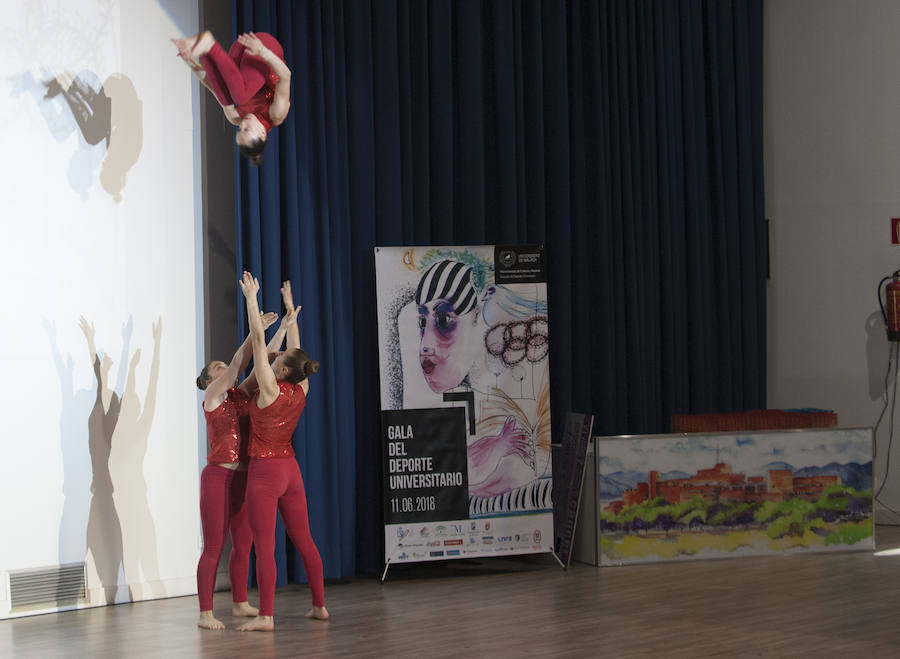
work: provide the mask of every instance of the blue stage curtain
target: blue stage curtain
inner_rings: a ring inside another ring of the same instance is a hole
[[[236,31],[267,30],[280,40],[293,73],[292,108],[286,124],[274,130],[261,168],[237,163],[239,266],[261,275],[266,309],[278,308],[278,284],[283,277],[294,281],[305,347],[323,362],[294,442],[308,491],[312,528],[330,578],[377,572],[381,565],[382,532],[378,362],[373,249],[375,245],[451,245],[543,242],[549,261],[552,408],[557,432],[567,411],[593,412],[597,434],[665,432],[672,413],[726,411],[765,407],[765,293],[766,259],[762,158],[762,1],[647,1],[309,0],[234,0]],[[279,574],[303,575],[297,557],[279,556]]]

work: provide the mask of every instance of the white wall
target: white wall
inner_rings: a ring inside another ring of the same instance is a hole
[[[0,163],[4,328],[0,349],[4,460],[0,461],[0,618],[10,615],[7,572],[87,560],[90,604],[196,593],[195,572],[199,552],[197,395],[193,383],[198,365],[200,286],[197,139],[190,79],[168,38],[197,28],[196,5],[175,17],[151,0],[15,0],[5,3],[0,52],[0,115],[4,156]],[[109,139],[91,144],[90,131],[79,126],[62,95],[44,99],[46,83],[55,78],[76,97],[71,81],[76,77],[109,96]],[[93,323],[97,351],[104,362],[101,404],[96,404],[97,383],[79,317]],[[107,460],[102,442],[112,441]],[[157,344],[153,328],[162,323]]]
[[[879,279],[900,268],[900,246],[890,245],[890,218],[900,216],[900,4],[893,0],[769,0],[765,3],[764,98],[766,213],[771,222],[772,276],[768,291],[768,407],[819,407],[837,410],[841,427],[874,426],[882,409],[888,346],[875,294]],[[881,502],[900,511],[900,441],[898,437]],[[876,487],[885,479],[889,419],[887,414],[877,434]],[[878,522],[900,522],[900,517],[879,506]]]

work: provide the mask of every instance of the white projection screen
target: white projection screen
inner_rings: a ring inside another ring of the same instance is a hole
[[[2,187],[3,340],[0,346],[5,377],[0,380],[4,457],[0,462],[0,618],[71,608],[196,593],[195,572],[199,551],[198,473],[199,411],[194,380],[202,361],[202,287],[198,91],[168,38],[198,29],[195,2],[136,0],[4,0],[0,47],[0,122],[4,156],[0,163]],[[29,599],[18,596],[18,583],[46,574],[63,574],[52,593]],[[83,565],[86,589],[79,595],[67,581]]]

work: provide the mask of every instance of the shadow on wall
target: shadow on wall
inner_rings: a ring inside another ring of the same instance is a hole
[[[868,377],[868,387],[870,400],[874,401],[882,397],[886,391],[886,380],[890,349],[890,345],[886,337],[884,320],[880,310],[876,310],[866,318],[865,328],[867,337],[866,350]]]
[[[167,596],[159,574],[155,526],[147,497],[147,486],[143,468],[155,410],[159,371],[162,322],[160,317],[152,326],[154,346],[148,383],[143,406],[136,390],[136,370],[141,358],[141,348],[136,349],[131,358],[127,379],[121,400],[121,407],[113,436],[113,446],[110,467],[118,485],[115,495],[118,510],[122,512],[123,528],[123,550],[125,575],[131,589],[132,601],[148,598],[144,594],[135,592],[135,587],[143,583],[150,587],[153,599]]]
[[[91,501],[91,462],[87,429],[84,420],[90,416],[95,397],[92,387],[76,391],[74,385],[74,359],[70,353],[64,357],[59,349],[55,324],[44,318],[43,327],[49,338],[55,366],[60,382],[61,413],[60,418],[60,448],[62,457],[63,475],[62,487],[63,505],[58,537],[58,565],[83,562],[87,553],[86,537]],[[56,602],[58,607],[75,604],[58,588]]]
[[[130,351],[133,323],[131,317],[122,327],[122,350],[115,386],[109,383],[114,359],[96,350],[94,325],[81,317],[79,324],[86,340],[97,386],[74,393],[72,356],[63,357],[57,343],[55,325],[46,319],[42,322],[50,340],[62,390],[60,427],[64,474],[63,479],[64,506],[59,531],[59,564],[85,561],[94,566],[100,584],[87,583],[90,589],[100,586],[102,604],[112,604],[125,598],[118,596],[120,586],[128,585],[131,601],[146,599],[141,586],[147,583],[154,597],[165,597],[166,593],[159,576],[155,527],[147,499],[147,487],[143,472],[143,461],[154,414],[160,355],[161,319],[153,324],[154,348],[148,386],[142,411],[135,384],[141,349]],[[58,594],[57,606],[71,604],[64,595]],[[86,418],[87,434],[82,432]]]
[[[104,190],[119,203],[126,183],[126,174],[137,161],[142,147],[142,104],[131,81],[122,74],[112,74],[102,83],[97,75],[90,71],[81,71],[77,74],[67,71],[54,76],[48,72],[41,83],[35,80],[29,70],[11,80],[15,96],[27,91],[34,99],[52,136],[58,141],[64,141],[77,130],[79,135],[79,147],[70,162],[68,176],[70,186],[85,200],[94,181],[94,173],[99,166],[99,180]]]
[[[91,501],[86,533],[87,552],[93,560],[103,593],[103,603],[110,604],[115,603],[121,573],[124,578],[122,531],[113,496],[114,488],[109,466],[113,435],[117,422],[120,409],[120,398],[109,385],[109,374],[114,361],[107,355],[100,356],[96,350],[94,325],[81,317],[80,326],[85,336],[96,382],[96,392],[92,409],[88,417],[88,443],[92,466]],[[122,352],[127,355],[130,332],[130,321]],[[121,364],[119,369],[120,379],[123,369]]]

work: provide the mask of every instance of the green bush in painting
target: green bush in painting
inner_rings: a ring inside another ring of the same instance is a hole
[[[622,509],[617,516],[603,511],[600,516],[608,530],[641,533],[655,529],[665,531],[667,536],[671,530],[686,530],[698,524],[705,527],[746,528],[760,527],[770,539],[828,537],[828,544],[852,544],[872,533],[859,526],[860,519],[866,518],[871,521],[872,490],[860,491],[845,485],[832,485],[825,490],[819,500],[812,502],[799,497],[779,502],[707,501],[696,495],[690,502],[670,504],[661,496]],[[838,530],[834,530],[836,523],[844,523]]]
[[[837,545],[842,544],[851,545],[871,536],[873,532],[872,523],[872,519],[870,518],[860,523],[849,523],[841,525],[837,531],[826,536],[825,541],[825,545]]]
[[[767,529],[767,534],[770,538],[774,539],[789,535],[792,536],[802,536],[805,529],[805,517],[797,511],[793,514],[784,516],[777,519],[770,523]]]

